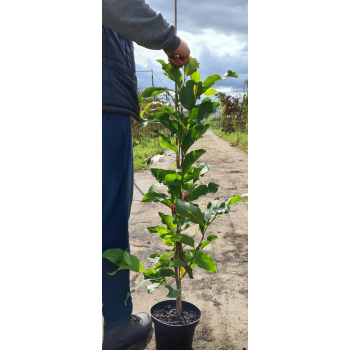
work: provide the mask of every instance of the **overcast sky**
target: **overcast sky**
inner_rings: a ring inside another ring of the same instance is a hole
[[[229,78],[214,85],[218,91],[229,93],[236,90],[243,91],[243,81],[248,78],[248,0],[178,0],[178,35],[189,44],[191,56],[196,58],[200,63],[199,69],[202,79],[215,73],[222,75],[228,70],[234,71],[240,76],[236,78]],[[163,72],[159,63],[154,60],[167,58],[163,51],[155,51],[144,48],[134,43],[135,49],[136,70],[144,70],[149,69],[136,50],[140,53],[164,84],[171,88],[173,84],[161,73]],[[146,0],[154,10],[161,12],[168,22],[174,23],[174,0]],[[147,73],[142,74],[138,73],[139,86],[146,87],[151,86],[151,75]],[[154,80],[155,86],[164,86],[155,75]]]

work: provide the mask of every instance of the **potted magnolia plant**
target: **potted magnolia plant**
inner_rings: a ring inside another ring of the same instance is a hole
[[[162,286],[166,287],[168,300],[155,304],[151,309],[151,314],[155,327],[157,350],[191,349],[195,329],[201,317],[201,311],[193,304],[183,301],[181,295],[183,278],[194,278],[193,268],[198,267],[210,272],[217,272],[215,263],[211,256],[204,252],[205,247],[218,238],[215,234],[207,235],[208,228],[214,220],[230,211],[230,206],[239,201],[245,196],[234,195],[220,203],[218,198],[209,202],[203,211],[195,202],[201,196],[217,192],[219,185],[212,182],[206,185],[198,185],[198,181],[211,167],[206,163],[198,163],[199,158],[206,152],[202,149],[189,151],[190,147],[216,122],[205,124],[204,119],[220,104],[207,97],[218,93],[212,87],[218,80],[239,76],[230,70],[221,77],[215,74],[202,81],[198,70],[199,64],[195,58],[191,58],[189,62],[183,69],[183,73],[170,63],[159,60],[166,76],[177,84],[177,92],[164,88],[153,87],[145,89],[140,98],[141,103],[147,98],[167,92],[174,101],[173,106],[162,99],[156,103],[157,107],[149,116],[147,120],[141,118],[139,126],[146,126],[153,123],[161,123],[169,132],[169,137],[154,129],[154,133],[160,136],[162,146],[174,151],[176,155],[176,169],[163,170],[155,168],[149,169],[157,181],[143,197],[142,202],[160,202],[166,207],[166,213],[158,212],[163,225],[148,227],[149,234],[157,233],[167,247],[163,253],[152,254],[148,259],[154,266],[150,269],[145,269],[142,263],[136,256],[120,249],[108,249],[102,256],[119,267],[112,275],[123,269],[128,269],[143,274],[143,280],[127,294],[126,298],[144,283],[148,281],[147,291],[150,293]],[[184,232],[191,227],[195,226],[200,234],[198,240]],[[160,185],[166,186],[169,195],[156,191]],[[155,106],[151,101],[146,107]]]

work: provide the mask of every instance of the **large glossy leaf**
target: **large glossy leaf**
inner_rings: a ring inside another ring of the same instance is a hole
[[[162,66],[163,69],[166,73],[167,77],[176,82],[181,88],[183,79],[182,80],[182,75],[179,69],[171,63],[170,62],[166,62],[163,60],[157,60]]]
[[[123,250],[118,248],[113,248],[115,249],[109,249],[105,251],[102,255],[102,257],[107,259],[113,263],[114,264],[118,266],[123,264],[123,256],[124,252]]]
[[[172,221],[172,217],[173,216],[167,215],[164,214],[159,212],[159,214],[158,212],[159,215],[162,219],[162,223],[166,224],[168,228],[172,233],[173,234],[175,234],[173,220]]]
[[[216,193],[219,187],[220,186],[212,182],[207,185],[201,185],[197,187],[190,193],[189,197],[189,201],[192,201],[197,199],[201,196],[207,195],[209,193]]]
[[[186,155],[182,165],[182,174],[184,174],[190,169],[191,165],[199,159],[201,155],[202,155],[207,152],[206,151],[202,149],[198,149],[200,150],[195,150],[190,152]]]
[[[166,296],[170,298],[178,298],[181,294],[181,289],[174,289],[169,285],[164,286],[169,290],[169,292]]]
[[[194,259],[194,263],[195,263],[200,267],[205,270],[209,272],[217,272],[216,264],[215,263],[213,259],[207,254],[203,252],[197,252],[197,253]]]
[[[124,252],[123,257],[124,260],[127,264],[130,270],[136,272],[143,272],[144,270],[144,268],[140,260],[135,256],[127,252]]]
[[[188,63],[186,64],[185,69],[185,76],[192,75],[199,67],[199,63],[196,59],[191,57]]]
[[[188,80],[185,85],[182,89],[180,96],[180,100],[182,104],[186,109],[190,111],[195,105],[196,99],[195,89],[196,83],[192,80]]]
[[[214,74],[206,78],[202,85],[204,92],[207,90],[218,81],[222,79],[218,74]]]
[[[177,199],[175,204],[176,210],[177,213],[184,216],[188,217],[191,221],[192,222],[198,224],[204,224],[204,218],[203,214],[200,209],[200,208],[188,202],[183,201],[179,199]]]
[[[166,88],[154,87],[148,87],[150,88],[146,88],[142,93],[140,97],[140,102],[141,102],[147,98],[158,95],[166,91],[170,91]]]
[[[177,173],[173,174],[167,174],[163,179],[163,183],[168,186],[180,186],[182,184],[181,177],[182,176]]]

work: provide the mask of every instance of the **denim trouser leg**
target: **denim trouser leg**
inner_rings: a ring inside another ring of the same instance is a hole
[[[129,241],[128,222],[130,214],[133,192],[133,155],[130,117],[124,115],[112,113],[102,113],[102,237],[102,251],[112,248],[118,248],[130,251]],[[130,290],[130,274],[129,270],[122,270],[111,276],[106,273],[115,271],[118,267],[110,262],[106,259],[102,259],[102,310],[105,324],[111,326],[115,326],[129,318],[132,312],[132,301],[130,297],[126,307],[124,303],[127,294]]]

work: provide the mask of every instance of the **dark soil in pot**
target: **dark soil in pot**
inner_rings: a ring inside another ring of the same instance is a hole
[[[151,316],[155,327],[156,345],[157,350],[193,350],[192,346],[195,329],[199,322],[201,317],[201,311],[193,304],[182,301],[183,311],[179,318],[176,314],[176,300],[170,300],[168,301],[163,301],[156,304],[151,308]]]

